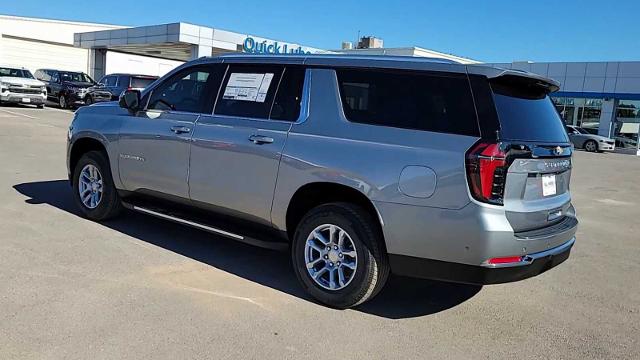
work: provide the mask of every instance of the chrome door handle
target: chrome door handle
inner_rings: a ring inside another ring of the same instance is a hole
[[[171,129],[171,131],[177,134],[189,133],[192,130],[188,127],[184,126],[172,126]]]
[[[274,139],[272,138],[261,135],[251,135],[249,138],[249,140],[253,142],[255,144],[269,144],[274,142]]]

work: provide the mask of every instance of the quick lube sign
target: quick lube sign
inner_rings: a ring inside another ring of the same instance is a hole
[[[312,52],[305,51],[303,47],[299,46],[295,47],[291,46],[291,44],[281,43],[274,41],[273,42],[265,40],[260,42],[251,37],[247,37],[243,43],[243,51],[248,53],[263,54],[309,54]]]

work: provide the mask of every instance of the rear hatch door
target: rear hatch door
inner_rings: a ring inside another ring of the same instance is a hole
[[[542,82],[540,79],[514,75],[509,75],[489,79],[499,123],[499,140],[505,150],[508,167],[504,184],[504,194],[503,201],[506,215],[515,232],[523,232],[555,225],[574,215],[571,205],[570,188],[572,146],[557,112],[548,96],[553,84]]]

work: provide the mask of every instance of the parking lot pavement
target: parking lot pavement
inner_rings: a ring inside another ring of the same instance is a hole
[[[132,213],[100,225],[79,217],[71,199],[71,190],[65,179],[65,134],[73,113],[66,110],[0,106],[0,320],[0,359],[244,358],[269,359],[324,359],[503,358],[510,356],[533,358],[598,359],[640,359],[640,158],[626,155],[576,152],[571,187],[581,224],[576,245],[569,261],[541,276],[518,283],[480,287],[395,278],[375,300],[355,310],[338,311],[313,303],[298,286],[285,254],[251,247],[182,226]]]

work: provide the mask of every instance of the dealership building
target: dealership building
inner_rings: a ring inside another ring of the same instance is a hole
[[[465,64],[481,63],[477,60],[417,47],[384,48],[382,40],[368,37],[362,39],[354,49],[351,43],[344,43],[341,49],[327,50],[258,36],[180,22],[147,26],[134,27],[0,15],[0,65],[22,67],[34,71],[39,68],[53,68],[63,70],[85,72],[97,79],[106,74],[123,72],[150,75],[162,75],[186,61],[200,57],[232,52],[266,53],[270,54],[341,53],[376,55],[396,55],[437,57]],[[490,63],[490,65],[533,72],[559,81],[562,87],[552,98],[565,123],[578,126],[589,132],[616,138],[619,146],[634,148],[638,147],[638,134],[640,122],[640,61],[582,62],[524,62]]]

